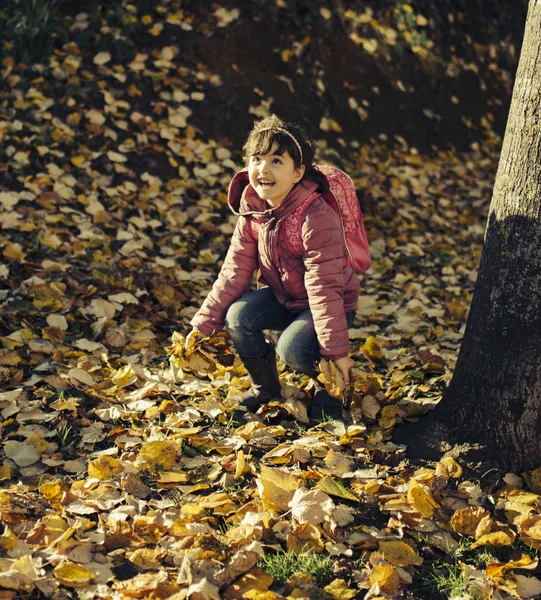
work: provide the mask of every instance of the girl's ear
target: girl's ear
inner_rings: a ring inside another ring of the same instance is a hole
[[[295,175],[294,179],[295,183],[299,182],[303,177],[305,173],[306,167],[304,164],[297,168],[295,170]]]

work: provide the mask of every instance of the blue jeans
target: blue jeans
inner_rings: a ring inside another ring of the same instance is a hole
[[[230,306],[225,319],[225,327],[241,359],[262,359],[269,351],[263,332],[265,329],[283,331],[277,345],[276,351],[282,361],[295,370],[315,377],[318,373],[315,367],[320,358],[320,351],[318,341],[310,308],[297,312],[288,311],[279,303],[274,294],[267,286],[244,296]],[[348,328],[352,325],[355,315],[355,310],[346,314]]]

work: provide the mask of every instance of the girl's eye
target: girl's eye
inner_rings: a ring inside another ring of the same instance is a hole
[[[281,160],[279,159],[274,159],[273,163],[274,162],[276,164],[281,164]]]

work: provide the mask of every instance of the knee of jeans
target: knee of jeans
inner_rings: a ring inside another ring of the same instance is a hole
[[[225,328],[228,332],[233,331],[243,330],[247,329],[246,324],[247,321],[245,312],[245,303],[242,301],[235,301],[229,308],[226,314],[225,319]]]
[[[278,341],[276,348],[276,352],[280,358],[280,360],[295,370],[302,371],[304,368],[306,363],[303,361],[303,357],[299,355],[298,347],[282,336]]]

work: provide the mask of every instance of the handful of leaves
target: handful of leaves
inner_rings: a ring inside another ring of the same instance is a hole
[[[336,366],[335,362],[329,359],[321,358],[319,365],[320,374],[317,379],[324,384],[326,391],[332,396],[336,398],[343,398],[344,393],[349,387],[345,382],[341,371]]]
[[[231,366],[234,360],[234,355],[229,349],[225,333],[219,333],[210,337],[201,337],[200,331],[194,330],[187,336],[179,332],[173,332],[171,340],[171,346],[166,348],[172,366],[184,372],[186,371],[200,377],[213,373],[218,365]]]
[[[319,363],[319,368],[320,374],[317,379],[324,385],[327,392],[332,396],[342,400],[345,408],[348,410],[351,404],[360,398],[360,391],[367,392],[367,390],[363,390],[363,382],[366,386],[366,373],[357,367],[352,367],[349,371],[350,384],[346,384],[341,371],[332,360],[322,358]]]

